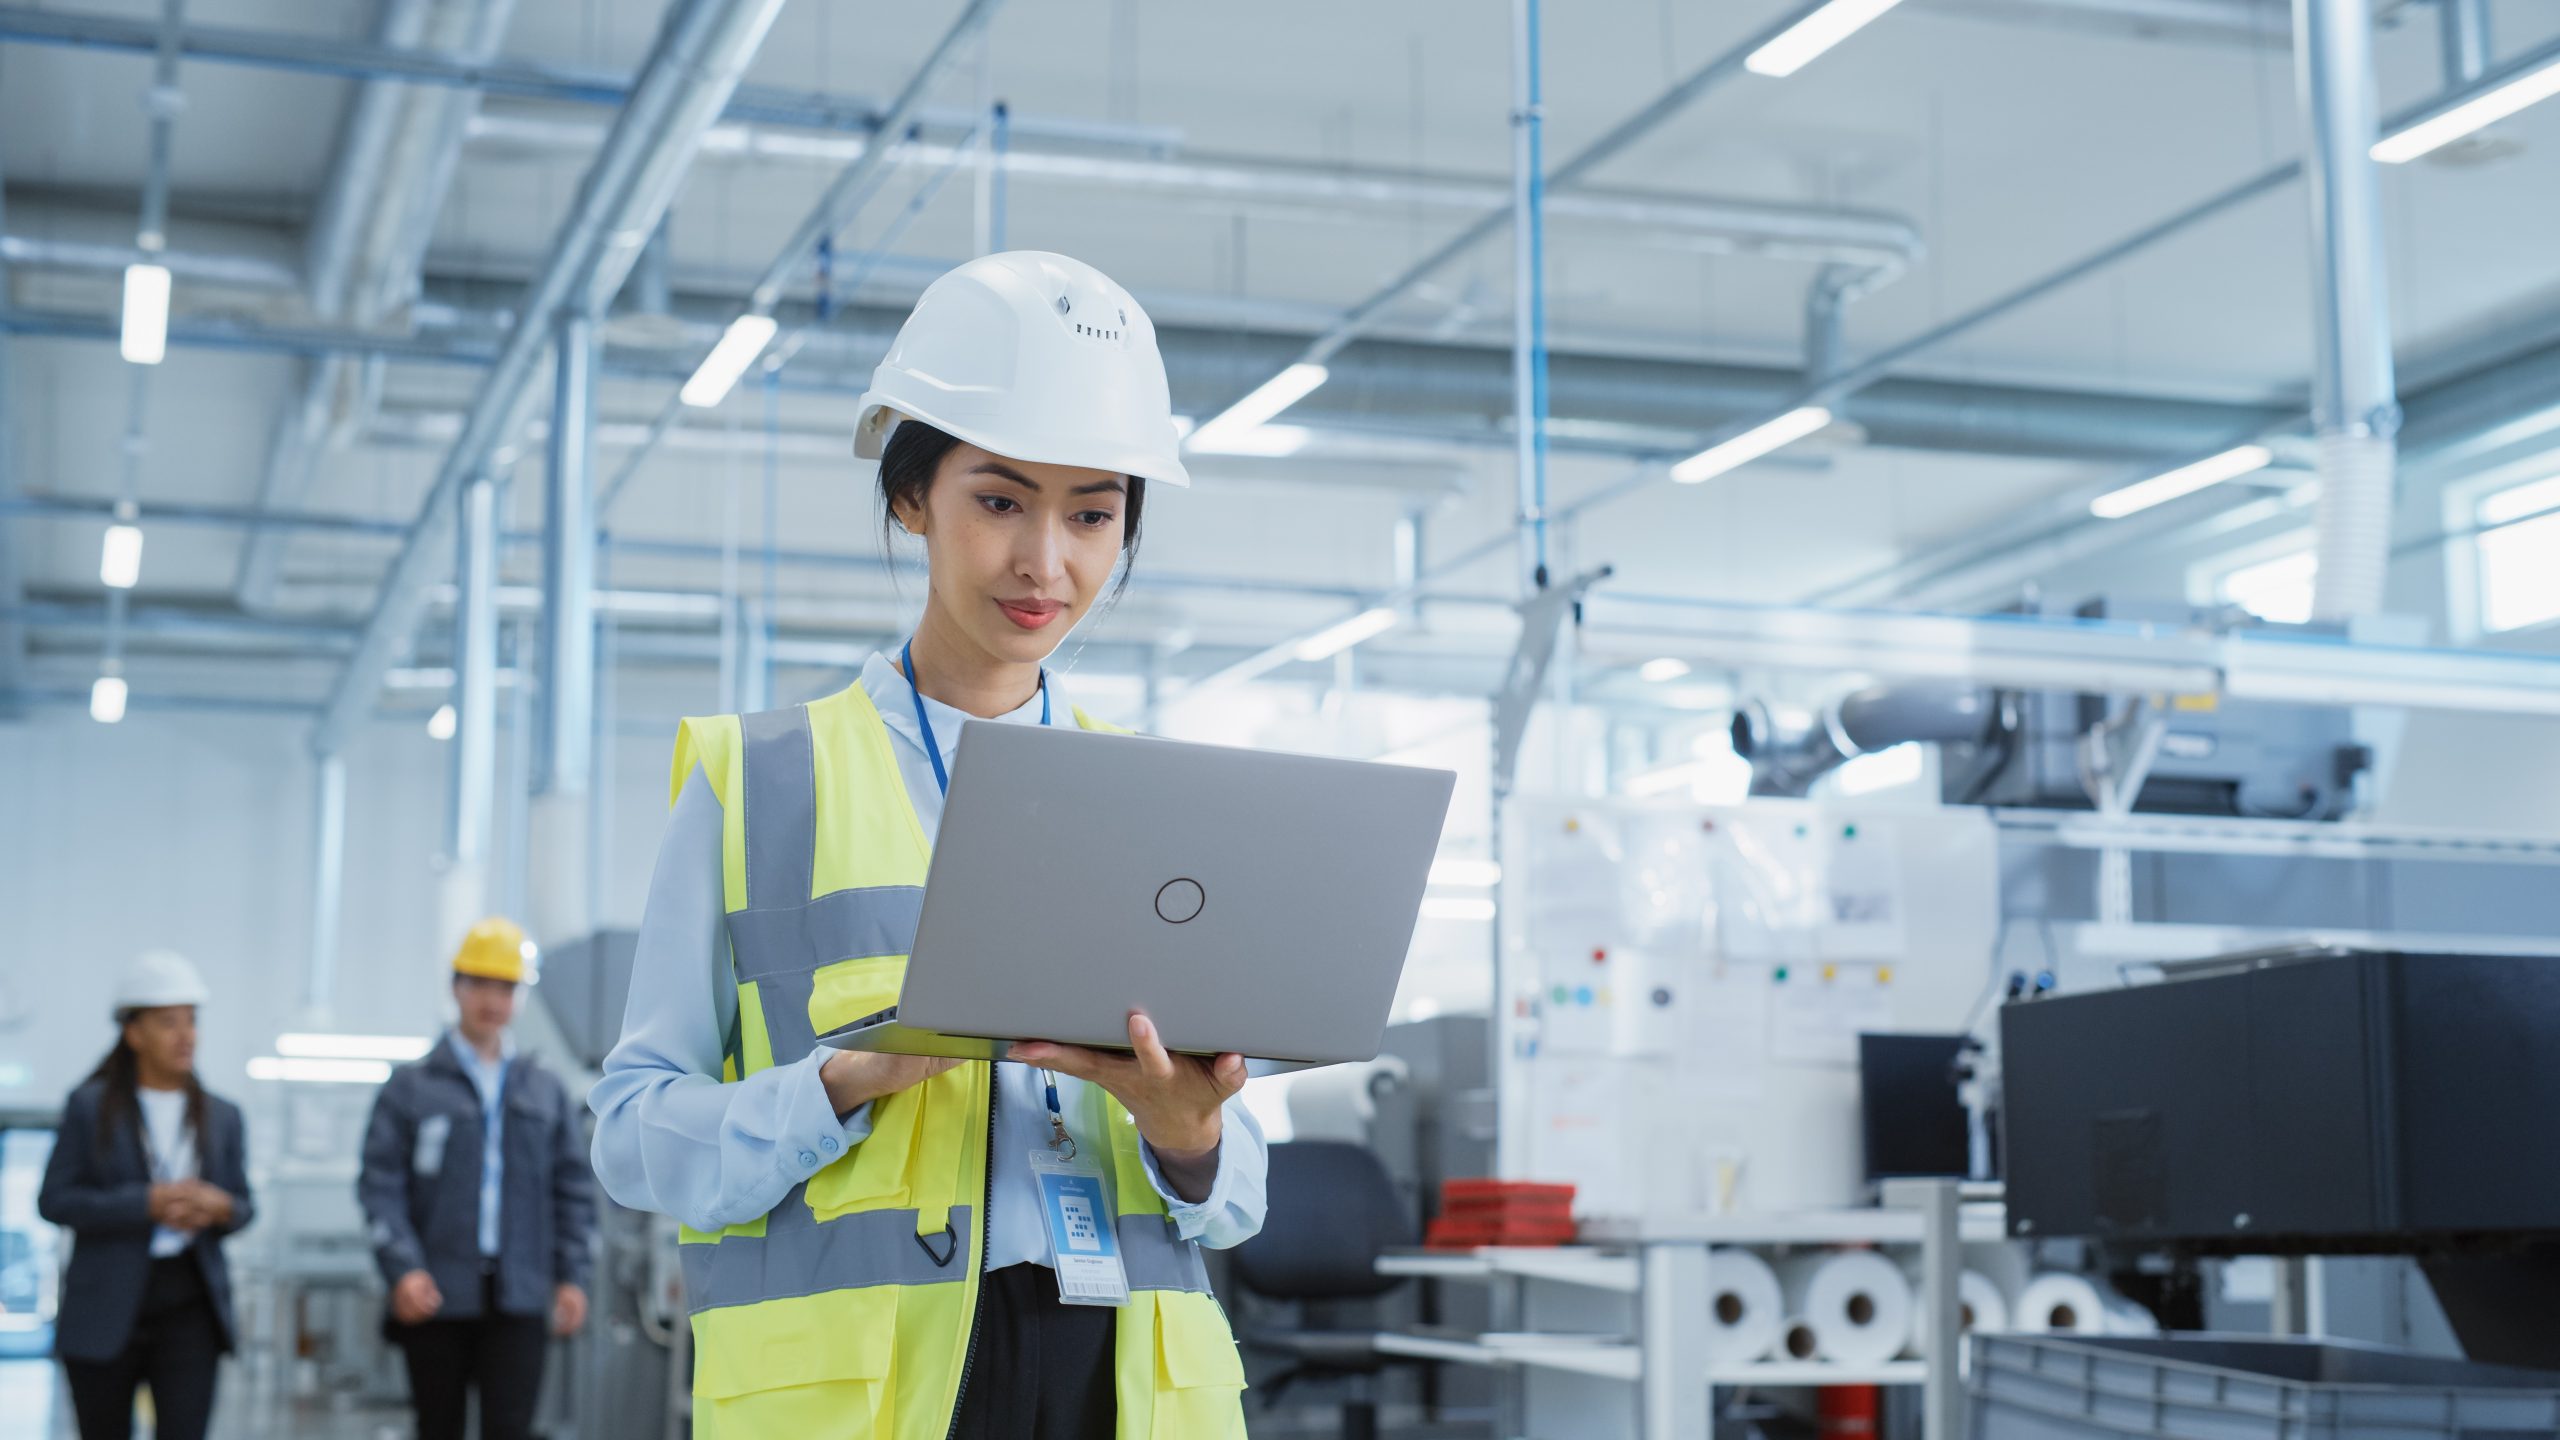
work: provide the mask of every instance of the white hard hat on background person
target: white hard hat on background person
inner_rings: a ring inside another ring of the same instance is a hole
[[[169,950],[155,950],[140,954],[125,967],[115,987],[112,1010],[118,1017],[127,1011],[174,1005],[204,1005],[211,997],[197,968],[184,956]]]
[[[873,376],[858,412],[855,447],[860,458],[877,459],[898,420],[914,418],[990,453],[1027,461],[1111,471],[1178,486],[1189,486],[1171,411],[1167,382],[1152,323],[1130,294],[1092,266],[1062,255],[1019,250],[981,257],[947,272],[924,291]]]

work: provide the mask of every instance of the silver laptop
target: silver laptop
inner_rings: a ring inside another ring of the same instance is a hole
[[[1126,1051],[1128,1012],[1145,1011],[1170,1050],[1304,1064],[1365,1060],[1378,1053],[1455,783],[1449,771],[1291,755],[1054,727],[964,724],[899,1004],[818,1038],[837,1048],[997,1060],[1015,1040],[1038,1039]]]

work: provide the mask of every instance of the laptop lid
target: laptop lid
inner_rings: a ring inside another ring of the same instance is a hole
[[[1324,1063],[1375,1056],[1408,951],[1456,777],[1451,772],[1048,727],[975,723],[963,726],[899,1010],[900,1023],[952,1034],[1126,1047],[1126,1013],[1144,1009],[1172,1049]]]

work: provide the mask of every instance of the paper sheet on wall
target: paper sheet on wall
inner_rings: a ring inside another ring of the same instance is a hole
[[[1751,1099],[1761,1095],[1769,1052],[1771,987],[1769,965],[1752,962],[1720,961],[1701,963],[1676,999],[1686,1014],[1689,1043],[1678,1052],[1680,1078],[1702,1098]]]
[[[1867,1032],[1888,1032],[1894,1029],[1890,986],[1880,981],[1877,968],[1841,965],[1831,979],[1799,973],[1773,986],[1770,1052],[1773,1059],[1790,1062],[1855,1065],[1858,1059],[1857,1035]]]

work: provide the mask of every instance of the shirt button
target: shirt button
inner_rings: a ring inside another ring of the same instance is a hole
[[[798,1156],[799,1162],[804,1166],[814,1166],[817,1162],[817,1155],[804,1149]]]
[[[838,1148],[838,1142],[832,1138],[822,1138],[821,1149],[828,1154],[834,1154]]]

